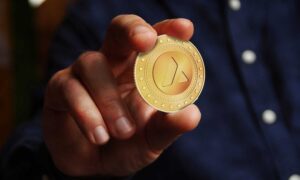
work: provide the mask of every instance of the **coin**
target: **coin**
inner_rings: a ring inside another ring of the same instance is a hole
[[[167,112],[175,112],[195,102],[199,96],[204,86],[205,78],[205,69],[203,60],[197,48],[189,41],[183,41],[167,35],[162,35],[158,37],[155,47],[151,51],[143,53],[139,53],[136,59],[134,69],[134,76],[135,84],[142,98],[150,105],[160,111]]]

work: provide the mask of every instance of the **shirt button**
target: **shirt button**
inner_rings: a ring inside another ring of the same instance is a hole
[[[296,174],[294,174],[290,176],[289,179],[290,180],[300,180],[300,175]]]
[[[277,119],[276,114],[273,110],[268,109],[264,111],[262,115],[262,119],[264,123],[268,124],[272,124],[275,123],[276,119]]]
[[[256,59],[256,55],[254,51],[250,50],[245,50],[242,54],[242,60],[245,62],[243,63],[250,64],[254,63]]]
[[[241,4],[240,0],[229,0],[228,3],[229,6],[232,10],[237,11],[241,8]]]

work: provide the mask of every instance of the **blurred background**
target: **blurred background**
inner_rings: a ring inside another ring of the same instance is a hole
[[[14,128],[19,124],[32,118],[32,110],[34,106],[32,99],[34,93],[41,83],[44,77],[44,73],[47,63],[48,48],[56,28],[61,22],[65,14],[68,4],[75,0],[0,0],[0,150],[3,145]]]

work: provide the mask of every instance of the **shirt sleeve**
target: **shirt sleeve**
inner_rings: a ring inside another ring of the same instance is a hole
[[[0,179],[20,179],[26,177],[33,179],[40,179],[44,171],[42,166],[40,166],[40,155],[39,153],[43,145],[42,139],[42,135],[40,126],[40,122],[36,119],[35,119],[29,123],[26,123],[17,128],[7,143],[2,150],[1,155],[0,163],[1,167],[0,169],[0,173],[2,177]]]
[[[46,146],[43,140],[40,119],[41,115],[39,113],[35,119],[18,127],[11,137],[1,153],[0,166],[0,179],[6,180],[11,179],[63,179],[67,180],[76,179],[85,179],[86,177],[75,178],[65,175],[56,168],[53,162]],[[132,177],[109,178],[97,177],[89,177],[88,179],[115,180],[130,180]]]

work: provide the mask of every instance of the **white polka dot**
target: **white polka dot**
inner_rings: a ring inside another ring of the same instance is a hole
[[[254,63],[256,59],[256,55],[254,51],[250,50],[245,50],[242,54],[242,60],[245,62],[243,63],[250,64]]]
[[[300,180],[300,175],[296,174],[294,174],[290,176],[289,179],[290,180]]]
[[[229,0],[228,3],[229,7],[233,10],[236,11],[240,10],[241,6],[241,4],[240,0]]]
[[[264,111],[262,115],[262,119],[264,123],[268,124],[272,124],[275,123],[275,122],[277,118],[276,113],[272,110],[268,109]]]
[[[36,8],[43,4],[46,0],[28,0],[29,5],[35,8]]]

